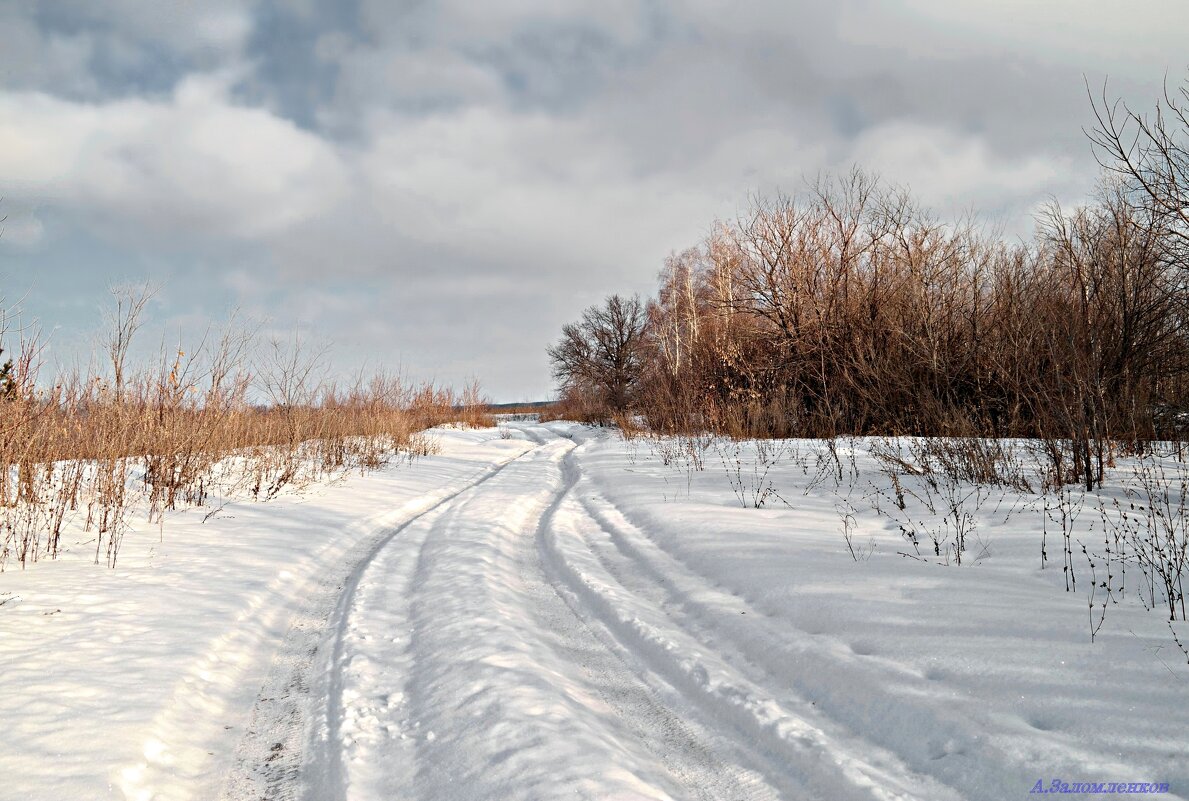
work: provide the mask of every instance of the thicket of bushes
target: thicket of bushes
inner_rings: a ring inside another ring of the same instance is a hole
[[[1095,198],[1071,212],[1053,205],[1040,217],[1034,242],[1012,244],[969,221],[939,222],[906,193],[857,168],[847,174],[819,180],[799,195],[757,199],[743,218],[718,224],[704,242],[667,260],[656,296],[646,302],[614,296],[568,327],[550,353],[564,404],[588,420],[641,415],[654,432],[706,430],[737,436],[831,436],[846,434],[1037,437],[1051,444],[1051,458],[1065,482],[1100,483],[1114,443],[1184,438],[1189,409],[1189,247],[1189,123],[1174,97],[1163,116],[1149,119],[1106,103],[1096,107],[1101,125],[1091,134],[1107,169]],[[1186,123],[1178,133],[1164,121]]]

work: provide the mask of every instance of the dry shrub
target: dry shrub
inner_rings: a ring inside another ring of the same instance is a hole
[[[395,460],[431,453],[435,442],[417,432],[446,422],[490,426],[478,385],[473,383],[461,394],[428,384],[416,387],[384,374],[343,387],[326,381],[321,357],[296,338],[286,343],[269,343],[253,362],[251,334],[235,328],[211,343],[165,353],[152,366],[136,368],[128,359],[130,337],[137,329],[145,295],[120,289],[116,300],[133,297],[137,303],[118,305],[108,350],[116,380],[93,373],[60,374],[52,383],[39,383],[41,346],[35,334],[25,331],[12,367],[13,387],[0,395],[0,569],[13,560],[23,566],[60,553],[64,526],[76,516],[95,537],[96,558],[114,566],[131,509],[143,499],[155,520],[174,508],[205,505],[212,493],[243,493],[265,501],[290,488],[346,471],[377,469]],[[253,392],[269,402],[252,403]]]
[[[1004,437],[1042,438],[1057,481],[1100,485],[1116,444],[1182,438],[1189,408],[1186,265],[1178,261],[1162,218],[1133,208],[1121,187],[1105,183],[1095,203],[1066,214],[1054,206],[1042,219],[1034,243],[1009,244],[967,220],[945,225],[917,206],[907,193],[857,169],[838,178],[820,180],[801,196],[758,199],[742,219],[717,225],[703,244],[669,259],[647,313],[647,325],[629,364],[639,364],[630,409],[607,408],[592,381],[569,381],[561,404],[579,420],[609,420],[614,412],[637,412],[655,432],[677,433],[703,429],[735,437],[920,436],[962,438],[960,470],[995,474],[1007,468],[986,443]]]

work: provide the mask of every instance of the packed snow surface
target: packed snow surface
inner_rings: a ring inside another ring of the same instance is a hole
[[[259,504],[246,501],[176,514],[161,531],[147,525],[127,534],[117,569],[94,566],[84,539],[61,559],[0,574],[0,728],[0,799],[410,799],[1007,799],[1028,797],[1038,782],[1167,783],[1169,799],[1189,796],[1189,670],[1159,612],[1121,603],[1090,642],[1086,595],[1065,592],[1060,560],[1040,566],[1041,519],[1007,494],[977,509],[963,565],[913,558],[893,519],[870,508],[893,493],[861,448],[845,481],[810,475],[799,461],[744,445],[708,444],[682,463],[663,443],[625,442],[619,435],[571,424],[514,422],[497,431],[435,430],[441,453]]]

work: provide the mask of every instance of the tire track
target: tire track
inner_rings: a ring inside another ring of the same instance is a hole
[[[517,477],[506,473],[499,489],[489,484],[490,493],[538,485],[518,502],[530,504],[495,524],[484,524],[498,498],[476,491],[444,513],[426,539],[416,569],[410,650],[413,660],[405,722],[412,727],[416,766],[413,797],[425,799],[469,799],[609,797],[704,799],[741,798],[771,799],[776,796],[743,794],[754,779],[718,759],[681,719],[657,699],[657,690],[627,668],[565,603],[543,571],[538,541],[556,506],[568,493],[555,458],[517,465]],[[527,432],[549,440],[544,447],[560,458],[572,445],[540,430]],[[380,796],[392,787],[362,787],[362,796]],[[467,587],[465,597],[444,599],[461,582]]]
[[[584,616],[545,565],[542,543],[572,487],[561,467],[574,445],[543,428],[522,429],[524,434],[544,443],[492,481],[463,495],[396,541],[369,567],[347,626],[352,665],[336,694],[349,702],[350,731],[327,742],[348,756],[337,783],[324,783],[321,798],[370,798],[463,799],[467,801],[564,798],[703,799],[770,801],[781,796],[757,772],[739,764],[736,745],[716,730],[690,722],[675,690],[632,660],[598,622]]]
[[[950,798],[954,792],[904,769],[890,753],[835,731],[837,727],[762,688],[775,686],[758,665],[736,665],[738,650],[721,653],[707,645],[715,615],[689,610],[664,580],[665,565],[611,522],[610,511],[583,497],[577,448],[545,427],[516,427],[538,444],[359,546],[342,575],[326,578],[295,621],[253,712],[253,725],[241,744],[224,799],[335,799],[385,797],[472,801],[563,797],[770,800],[780,797],[868,799]],[[702,602],[739,605],[701,582]]]
[[[343,569],[320,576],[307,594],[307,601],[293,614],[293,621],[254,705],[245,733],[236,748],[232,766],[220,797],[224,801],[290,801],[301,798],[323,801],[342,796],[332,790],[342,777],[341,754],[327,745],[334,742],[342,712],[340,663],[345,620],[360,579],[373,559],[388,543],[418,521],[441,510],[460,495],[488,481],[532,450],[488,468],[480,475],[395,526],[383,528],[353,548],[341,564]],[[314,731],[319,722],[326,728],[324,734]]]
[[[647,666],[679,688],[691,703],[713,719],[731,722],[740,739],[754,743],[770,780],[780,783],[788,794],[835,798],[878,799],[958,797],[956,792],[902,765],[895,755],[864,741],[854,741],[816,714],[805,711],[765,691],[723,655],[674,620],[654,591],[641,593],[622,583],[591,538],[616,538],[577,498],[574,502],[575,517],[566,530],[546,539],[546,545],[560,575],[575,596]],[[703,587],[729,608],[741,606],[739,599],[717,597],[723,594]],[[580,478],[576,455],[570,466],[572,486],[576,487]]]
[[[567,585],[553,557],[553,550],[549,543],[559,509],[571,502],[580,473],[573,467],[576,451],[571,451],[563,465],[564,485],[540,520],[533,542],[532,562],[543,631],[556,628],[559,616],[576,619],[601,648],[572,660],[594,677],[620,676],[601,696],[628,721],[638,721],[632,732],[679,781],[684,792],[679,798],[704,799],[735,799],[755,801],[782,797],[756,766],[757,760],[750,754],[740,752],[740,746],[690,718],[687,707],[676,688],[642,664]]]

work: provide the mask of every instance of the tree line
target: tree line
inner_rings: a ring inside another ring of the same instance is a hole
[[[1113,443],[1182,438],[1189,418],[1187,318],[1189,311],[1189,96],[1188,85],[1165,95],[1154,114],[1144,115],[1106,97],[1092,98],[1097,125],[1089,134],[1104,171],[1094,198],[1070,211],[1053,203],[1040,215],[1034,240],[1012,244],[969,219],[954,223],[938,220],[906,191],[860,169],[819,179],[799,194],[757,198],[741,218],[717,224],[703,242],[666,260],[653,298],[612,296],[567,327],[548,353],[568,412],[590,420],[639,419],[658,432],[708,430],[733,436],[812,437],[858,434],[1040,438],[1062,475],[1069,482],[1100,483]]]

